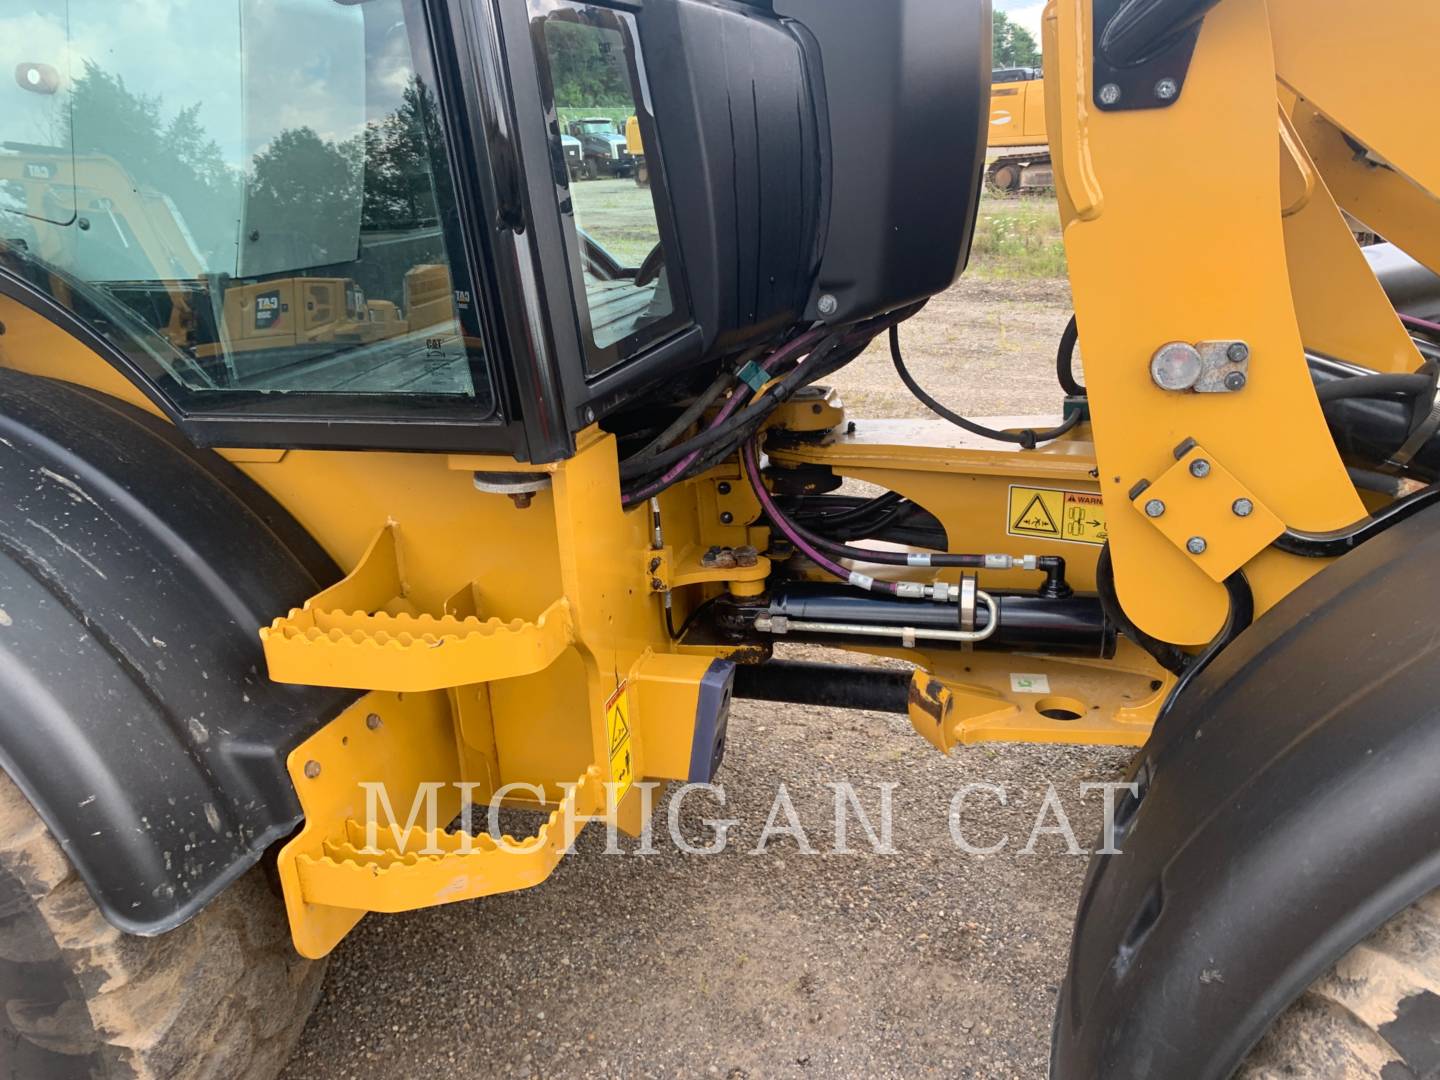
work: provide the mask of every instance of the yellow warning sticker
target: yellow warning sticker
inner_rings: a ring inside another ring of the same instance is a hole
[[[622,683],[607,702],[606,711],[610,771],[611,779],[615,786],[615,801],[617,805],[631,787],[634,777],[631,731],[628,715],[626,684]]]
[[[1007,532],[1014,536],[1103,545],[1108,537],[1104,507],[1100,494],[1012,485],[1009,490],[1007,517]]]

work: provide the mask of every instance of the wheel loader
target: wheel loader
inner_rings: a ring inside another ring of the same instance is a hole
[[[931,394],[906,364],[907,321],[965,269],[984,169],[991,66],[987,0],[285,0],[126,6],[85,0],[2,0],[0,16],[0,769],[0,1061],[7,1076],[273,1076],[316,1000],[326,957],[361,919],[539,886],[585,827],[643,831],[652,783],[709,783],[721,770],[734,697],[897,712],[942,754],[996,741],[1135,747],[1108,844],[1089,866],[1054,1024],[1053,1078],[1431,1077],[1440,1062],[1440,675],[1440,438],[1440,153],[1386,86],[1434,101],[1440,11],[1418,0],[1051,0],[1044,14],[1045,106],[1076,317],[1059,343],[1053,424],[999,427]],[[637,117],[649,185],[573,182],[556,98]],[[826,379],[875,344],[934,419],[896,422],[850,414]],[[254,334],[315,288],[346,291],[361,334]],[[905,663],[806,665],[774,655],[786,643],[823,644]],[[536,818],[532,837],[474,828],[466,810],[490,803]],[[1354,244],[1347,214],[1391,243],[1368,257]],[[121,228],[122,205],[152,222]]]

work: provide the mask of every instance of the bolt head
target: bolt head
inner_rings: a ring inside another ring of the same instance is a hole
[[[319,763],[313,759],[306,762],[304,769],[304,774],[307,778],[312,779],[318,778],[321,773],[321,767]]]
[[[1250,354],[1250,349],[1247,343],[1238,341],[1231,344],[1227,350],[1227,357],[1229,361],[1239,364],[1248,361]]]
[[[731,484],[727,481],[722,481],[717,484],[717,492],[721,495],[729,495],[732,489]]]
[[[1192,475],[1197,478],[1203,478],[1209,475],[1212,466],[1208,460],[1202,458],[1198,458],[1190,463],[1190,471]]]
[[[1120,101],[1122,94],[1120,87],[1117,84],[1109,83],[1102,86],[1098,93],[1098,98],[1101,103],[1106,106],[1112,106],[1116,104]]]
[[[831,294],[824,294],[818,299],[817,308],[820,314],[827,317],[835,314],[838,310],[839,305],[836,297]]]
[[[1164,101],[1174,100],[1178,96],[1179,88],[1177,80],[1168,77],[1160,80],[1156,83],[1154,92],[1157,99]]]
[[[1206,541],[1203,537],[1195,536],[1188,540],[1186,545],[1187,551],[1193,555],[1198,555],[1202,554],[1206,551],[1208,546]]]
[[[366,725],[369,730],[378,730],[382,725],[382,719],[377,713],[369,713],[366,718]]]
[[[1242,518],[1250,516],[1254,509],[1253,502],[1247,498],[1238,498],[1232,505],[1232,510],[1235,515]]]
[[[1245,374],[1237,370],[1226,375],[1224,382],[1225,387],[1228,391],[1235,392],[1243,390],[1247,383],[1247,378]]]
[[[728,511],[720,513],[720,520],[722,524],[727,525],[732,524],[734,520],[733,514]]]
[[[1144,508],[1146,515],[1152,518],[1157,518],[1161,516],[1165,513],[1166,507],[1162,500],[1156,499],[1150,499],[1146,503]]]

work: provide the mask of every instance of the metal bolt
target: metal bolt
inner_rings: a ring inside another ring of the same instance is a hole
[[[1171,101],[1179,94],[1179,83],[1173,78],[1166,77],[1156,83],[1154,91],[1156,98],[1162,101]]]
[[[1250,350],[1248,345],[1244,342],[1236,342],[1231,344],[1227,350],[1227,358],[1232,362],[1237,364],[1246,362],[1250,356]]]
[[[377,713],[369,713],[366,718],[366,725],[369,730],[378,730],[382,725],[382,719]]]
[[[734,517],[732,513],[728,511],[725,511],[720,514],[720,520],[722,524],[729,525],[733,523]]]
[[[1147,501],[1144,508],[1146,515],[1152,518],[1157,518],[1161,516],[1165,513],[1166,507],[1162,500],[1156,499],[1152,499]]]
[[[583,412],[583,418],[586,423],[592,423],[595,419],[595,414],[593,408],[586,407]]]
[[[1235,515],[1239,517],[1248,517],[1253,511],[1254,507],[1252,501],[1247,498],[1238,498],[1232,505],[1232,510]]]
[[[87,231],[92,227],[88,218],[80,217],[77,222],[78,228],[82,231]]]
[[[1099,100],[1103,105],[1112,106],[1116,104],[1120,101],[1122,94],[1121,88],[1117,84],[1109,83],[1101,87],[1098,96]]]
[[[835,314],[838,310],[839,305],[836,297],[831,294],[824,294],[818,299],[817,308],[820,314],[827,317]]]
[[[650,585],[653,591],[659,592],[664,591],[664,582],[657,577],[651,579]]]
[[[1247,384],[1247,378],[1245,374],[1237,370],[1226,375],[1224,382],[1225,388],[1229,391],[1234,392],[1242,390]]]
[[[304,769],[304,774],[307,778],[312,779],[318,778],[321,773],[321,767],[319,763],[313,759],[306,762]]]
[[[717,484],[717,491],[719,495],[726,495],[730,494],[732,489],[730,483],[726,481],[722,481]]]
[[[1196,536],[1190,538],[1187,542],[1186,546],[1187,550],[1193,555],[1198,555],[1202,554],[1206,551],[1208,546],[1206,540],[1202,537]]]
[[[1197,458],[1190,464],[1190,471],[1192,475],[1197,478],[1204,478],[1211,472],[1211,466],[1207,459]]]
[[[529,492],[510,493],[510,498],[517,509],[526,509],[530,507],[533,493]]]

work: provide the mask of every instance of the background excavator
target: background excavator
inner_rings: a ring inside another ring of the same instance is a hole
[[[906,364],[906,323],[965,269],[983,183],[994,90],[986,0],[643,0],[385,0],[129,7],[86,0],[1,1],[0,70],[0,419],[0,1060],[13,1076],[275,1076],[317,996],[326,957],[362,918],[491,896],[543,883],[584,827],[646,828],[648,783],[708,783],[722,773],[734,697],[894,711],[943,754],[994,740],[1136,747],[1082,893],[1051,1048],[1054,1079],[1435,1075],[1440,974],[1440,710],[1436,674],[1440,541],[1440,152],[1384,85],[1402,71],[1410,103],[1436,99],[1440,10],[1419,0],[1052,0],[1044,15],[1044,118],[1076,312],[1058,348],[1053,423],[997,429],[932,396]],[[875,345],[933,420],[881,422],[849,413],[826,379]],[[646,185],[622,170],[580,183],[567,135],[576,119],[634,116],[639,138],[611,135],[612,163],[643,147]],[[802,664],[776,652],[793,641],[882,656],[904,665]],[[472,827],[474,805],[493,802],[534,822],[528,838]],[[1392,242],[1367,259],[1348,217]]]

